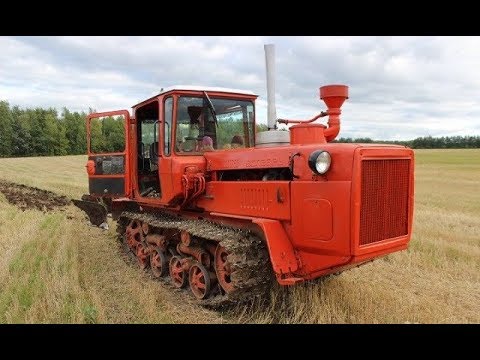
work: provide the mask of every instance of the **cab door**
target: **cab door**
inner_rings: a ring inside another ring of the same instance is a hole
[[[172,147],[174,143],[172,140],[173,132],[172,126],[173,122],[174,100],[172,96],[169,96],[162,100],[163,105],[160,110],[163,111],[160,136],[161,151],[158,152],[162,154],[159,160],[159,164],[158,168],[161,187],[161,198],[163,203],[168,204],[173,197],[173,193],[172,154],[173,150]]]
[[[131,192],[130,180],[129,137],[129,128],[130,118],[128,110],[119,110],[110,112],[95,113],[87,115],[87,153],[88,155],[87,170],[89,181],[89,194],[99,197],[129,197]]]

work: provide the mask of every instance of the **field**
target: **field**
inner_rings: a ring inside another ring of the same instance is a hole
[[[227,311],[217,312],[200,307],[187,295],[170,290],[126,262],[115,238],[115,228],[112,223],[108,231],[89,226],[82,212],[72,205],[65,206],[52,194],[53,203],[23,204],[26,210],[21,209],[23,200],[14,194],[0,194],[0,323],[273,323],[480,323],[480,149],[465,150],[416,150],[415,210],[414,235],[408,250],[385,257],[363,266],[323,280],[290,288],[273,287],[269,304],[244,305]],[[85,168],[86,156],[0,159],[0,179],[43,189],[72,198],[78,198],[88,190]],[[17,205],[10,204],[13,195]],[[4,184],[2,188],[13,188]]]

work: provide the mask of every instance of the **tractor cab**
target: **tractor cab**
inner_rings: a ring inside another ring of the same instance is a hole
[[[174,86],[162,90],[160,94],[133,106],[133,117],[125,110],[106,113],[89,114],[87,121],[88,151],[89,158],[87,166],[90,195],[105,198],[129,198],[141,202],[167,206],[176,206],[185,200],[185,174],[205,171],[206,163],[204,152],[223,151],[238,151],[238,149],[254,147],[255,137],[255,110],[254,103],[257,96],[249,91],[232,89],[191,86]]]

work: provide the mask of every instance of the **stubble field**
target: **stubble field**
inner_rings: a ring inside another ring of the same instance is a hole
[[[0,159],[0,224],[0,323],[283,323],[480,323],[480,149],[463,150],[416,150],[415,210],[414,235],[408,250],[390,255],[363,266],[323,280],[288,288],[273,287],[269,304],[252,304],[221,312],[208,310],[197,305],[188,295],[174,292],[125,261],[116,238],[114,223],[108,232],[88,225],[82,212],[72,205],[63,206],[63,200],[50,193],[55,203],[22,204],[22,198],[6,183],[1,184],[1,180],[44,189],[69,198],[78,198],[87,191],[86,156]],[[13,196],[18,205],[10,204]]]

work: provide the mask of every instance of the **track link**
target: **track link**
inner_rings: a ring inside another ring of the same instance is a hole
[[[157,231],[168,231],[173,238],[179,238],[182,230],[186,231],[195,238],[198,243],[204,245],[208,242],[213,242],[222,246],[228,253],[227,258],[230,268],[230,276],[232,287],[228,292],[224,291],[218,283],[209,298],[196,301],[202,305],[211,308],[220,308],[235,304],[246,302],[263,296],[270,290],[270,285],[274,278],[266,244],[257,235],[242,229],[236,229],[218,224],[205,220],[196,220],[184,219],[161,214],[123,212],[118,219],[117,231],[120,239],[125,244],[127,226],[132,220],[138,220]],[[173,288],[170,277],[161,278],[164,283],[168,283]],[[129,248],[126,244],[123,248],[132,254]]]

